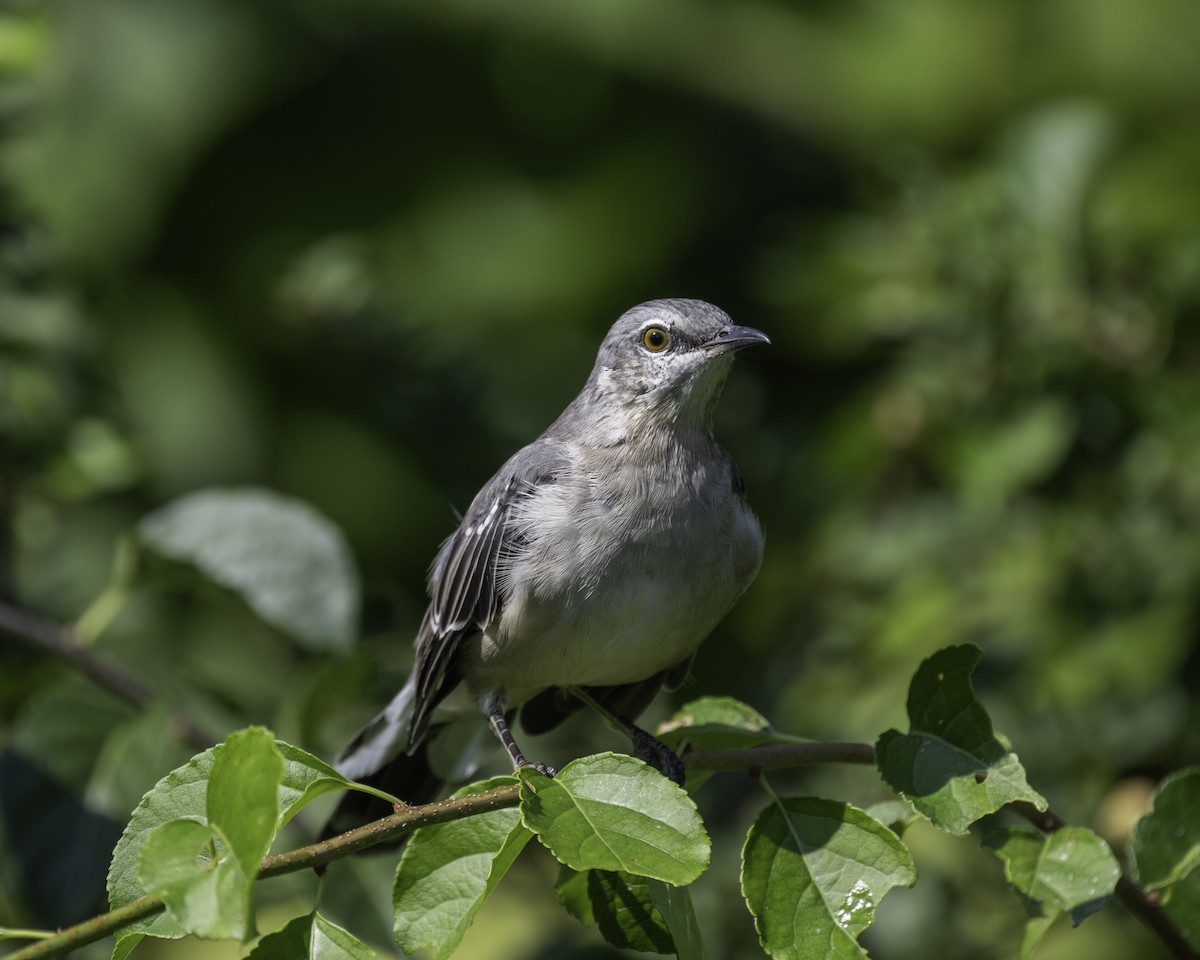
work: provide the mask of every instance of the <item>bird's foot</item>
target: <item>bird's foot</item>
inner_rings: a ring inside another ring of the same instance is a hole
[[[671,781],[682,787],[684,783],[686,772],[683,762],[668,746],[643,730],[637,727],[633,737],[634,756],[644,761],[658,770]]]

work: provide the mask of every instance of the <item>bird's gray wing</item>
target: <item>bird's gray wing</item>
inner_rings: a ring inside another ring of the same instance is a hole
[[[521,534],[512,520],[514,507],[541,487],[557,482],[568,458],[560,442],[544,437],[517,452],[477,494],[456,531],[443,544],[432,565],[428,583],[430,602],[415,643],[415,706],[409,733],[410,749],[421,740],[432,709],[459,681],[453,665],[464,637],[485,629],[497,614],[506,597],[506,586],[499,570],[503,562],[520,550]]]

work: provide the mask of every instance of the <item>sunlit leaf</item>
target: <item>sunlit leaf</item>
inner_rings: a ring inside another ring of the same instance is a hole
[[[205,822],[183,816],[155,826],[145,836],[136,856],[137,881],[148,894],[161,897],[180,928],[193,935],[213,939],[247,939],[253,932],[253,887],[259,864],[273,841],[277,827],[279,785],[284,766],[270,732],[258,726],[233,733],[226,742],[213,749],[205,796]]]
[[[876,905],[896,885],[912,886],[917,876],[911,855],[895,834],[860,810],[843,803],[817,798],[779,799],[764,810],[750,830],[743,850],[742,889],[766,952],[778,960],[866,957],[856,938],[873,921]]]
[[[146,894],[137,876],[137,856],[146,836],[158,826],[178,818],[188,818],[204,824],[209,821],[208,789],[214,766],[214,753],[218,748],[210,748],[165,776],[144,796],[132,815],[113,852],[108,877],[109,903],[114,909],[138,899]],[[325,764],[296,747],[281,741],[273,741],[274,747],[283,760],[282,771],[276,785],[276,821],[271,830],[276,830],[310,800],[324,792],[344,786],[349,783]],[[183,932],[167,912],[124,928],[123,936],[145,932],[160,937],[181,937]],[[236,813],[238,798],[236,793],[228,799]],[[266,807],[266,797],[258,799]]]
[[[393,930],[397,944],[409,954],[424,947],[433,948],[440,959],[452,954],[484,902],[532,835],[522,824],[520,810],[509,808],[490,811],[473,817],[421,827],[409,839],[399,862],[393,887]],[[514,783],[511,777],[502,777],[469,785],[454,795],[466,796]]]
[[[220,832],[247,877],[254,877],[275,836],[279,819],[279,794],[284,764],[271,733],[263,727],[251,727],[230,735],[226,742],[214,750],[206,798],[207,821]]]
[[[162,898],[170,914],[184,932],[206,939],[245,939],[253,932],[249,909],[253,879],[245,873],[211,826],[187,819],[177,819],[158,826],[146,836],[137,856],[137,873],[139,881],[148,894]]]
[[[521,809],[525,824],[560,861],[577,870],[600,869],[653,877],[675,885],[691,883],[708,865],[711,845],[693,801],[686,792],[641,761],[622,755],[605,753],[571,762],[553,780],[527,769],[522,771]]]

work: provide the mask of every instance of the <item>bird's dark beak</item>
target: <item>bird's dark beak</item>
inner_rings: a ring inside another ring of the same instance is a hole
[[[703,347],[715,353],[725,353],[758,344],[770,344],[770,339],[762,332],[749,326],[731,325],[723,328],[713,337],[704,343]]]

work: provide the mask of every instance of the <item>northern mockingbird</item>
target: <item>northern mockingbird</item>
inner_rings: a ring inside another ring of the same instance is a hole
[[[375,784],[413,803],[430,799],[440,784],[429,768],[426,740],[455,701],[475,702],[516,768],[529,765],[553,776],[551,768],[526,760],[509,728],[518,707],[524,729],[541,733],[586,702],[632,738],[635,754],[682,783],[683,765],[667,747],[632,723],[660,688],[680,685],[701,643],[749,585],[761,564],[763,537],[736,465],[712,435],[713,412],[738,349],[770,342],[763,332],[736,324],[719,308],[700,300],[664,299],[638,305],[619,317],[601,344],[595,365],[581,392],[541,436],[512,456],[476,495],[459,526],[438,551],[428,578],[429,605],[417,635],[415,666],[400,692],[342,753],[335,764],[343,775]],[[329,831],[366,816],[373,798],[347,793]]]

